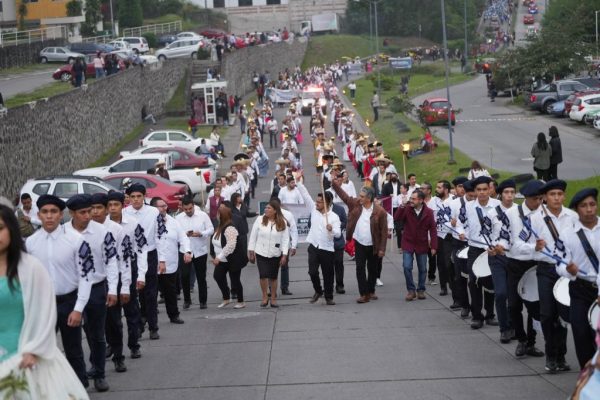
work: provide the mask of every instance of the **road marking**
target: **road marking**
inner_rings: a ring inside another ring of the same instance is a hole
[[[498,122],[515,121],[534,120],[537,118],[533,117],[517,117],[515,118],[498,118],[476,119],[467,119],[462,120],[460,119],[456,121],[458,122]]]

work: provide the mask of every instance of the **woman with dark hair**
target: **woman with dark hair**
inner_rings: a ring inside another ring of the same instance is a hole
[[[34,257],[26,253],[18,222],[11,208],[0,204],[0,313],[3,327],[0,333],[0,380],[12,375],[26,380],[28,394],[31,398],[74,399],[88,399],[87,392],[56,344],[56,301],[52,282],[44,266]]]
[[[537,140],[532,147],[531,154],[534,158],[534,162],[533,166],[535,171],[537,175],[537,179],[549,180],[548,175],[549,170],[550,166],[550,161],[552,154],[552,150],[546,139],[544,132],[540,132],[537,136]]]
[[[253,264],[256,260],[259,272],[262,295],[262,300],[261,307],[267,307],[269,300],[267,296],[267,290],[270,285],[271,291],[271,307],[275,308],[279,306],[276,302],[277,283],[279,267],[286,264],[289,247],[289,232],[287,222],[282,213],[280,203],[276,201],[270,201],[265,209],[264,215],[256,219],[251,232],[248,244],[248,258]]]
[[[558,164],[562,163],[563,159],[562,154],[562,150],[561,141],[559,136],[558,129],[554,126],[550,126],[549,131],[550,140],[549,142],[552,152],[550,160],[550,166],[548,174],[548,179],[558,179],[557,170]]]
[[[469,170],[468,176],[468,180],[472,180],[479,177],[480,176],[485,176],[490,177],[490,175],[488,171],[482,167],[480,163],[476,160],[473,160],[470,171]]]
[[[230,207],[223,203],[219,207],[217,216],[219,223],[212,238],[211,245],[211,254],[215,268],[213,276],[219,287],[222,293],[223,301],[217,308],[223,308],[230,304],[231,300],[231,291],[235,292],[237,297],[237,303],[233,308],[240,309],[245,307],[243,295],[243,287],[240,280],[241,272],[247,261],[245,261],[246,255],[241,245],[238,231],[234,225],[233,220],[233,215]],[[230,291],[227,281],[227,273],[229,273],[232,287]]]

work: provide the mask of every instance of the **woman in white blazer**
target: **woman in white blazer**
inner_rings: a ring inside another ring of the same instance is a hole
[[[278,307],[276,300],[278,272],[280,267],[286,263],[289,246],[289,231],[287,222],[282,213],[279,202],[272,201],[266,206],[264,215],[256,219],[251,232],[248,244],[248,258],[250,262],[256,262],[258,266],[260,279],[260,283],[262,294],[262,300],[261,307],[266,307],[269,303],[267,295],[267,290],[270,285],[271,291],[271,307],[275,308]]]

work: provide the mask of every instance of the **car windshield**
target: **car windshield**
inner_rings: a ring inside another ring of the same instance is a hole
[[[448,107],[448,102],[446,101],[435,101],[430,104],[430,107],[435,109],[446,108]]]
[[[556,92],[556,85],[554,84],[548,84],[544,86],[537,90],[539,92]]]
[[[324,95],[323,91],[304,91],[302,94],[302,98],[305,99],[309,99],[320,98],[324,97]]]

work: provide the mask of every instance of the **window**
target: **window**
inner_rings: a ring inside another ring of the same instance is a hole
[[[75,182],[60,182],[62,183],[57,183],[54,189],[54,195],[60,198],[69,198],[77,194],[78,194],[78,184]]]
[[[131,179],[132,183],[136,184],[140,184],[144,186],[147,189],[153,188],[157,185],[153,182],[147,179],[138,177],[131,177]]]
[[[56,53],[61,54],[65,54],[65,51],[61,48],[56,48]]]
[[[170,132],[169,136],[171,141],[187,141],[187,136],[181,133],[177,132]]]
[[[50,54],[55,53],[55,48],[49,47],[51,48],[47,48],[43,50],[43,52],[48,53]]]
[[[156,163],[156,162],[160,161],[157,159],[141,159],[139,160],[140,164],[139,170],[142,171],[146,171],[151,168],[154,168]]]
[[[32,192],[38,195],[40,195],[47,194],[50,187],[50,183],[37,183],[32,190]]]
[[[104,178],[103,180],[112,186],[120,190],[122,189],[122,178],[118,177],[120,178],[113,178],[107,179],[109,178]]]
[[[267,0],[266,3],[268,5],[279,5],[281,4],[281,0]]]
[[[252,0],[239,0],[239,5],[240,7],[247,6],[252,6],[253,4]]]
[[[154,134],[148,139],[151,141],[165,141],[167,140],[167,136],[166,132],[158,132]]]
[[[83,193],[92,195],[93,194],[100,193],[107,194],[108,192],[106,189],[101,186],[95,184],[83,183]]]
[[[173,161],[177,161],[181,159],[182,158],[180,152],[176,151],[169,151],[169,153],[172,157]]]
[[[110,172],[128,172],[135,171],[135,160],[126,160],[122,162],[121,162],[110,168]]]
[[[213,8],[224,8],[225,6],[225,0],[214,0],[213,3]]]

